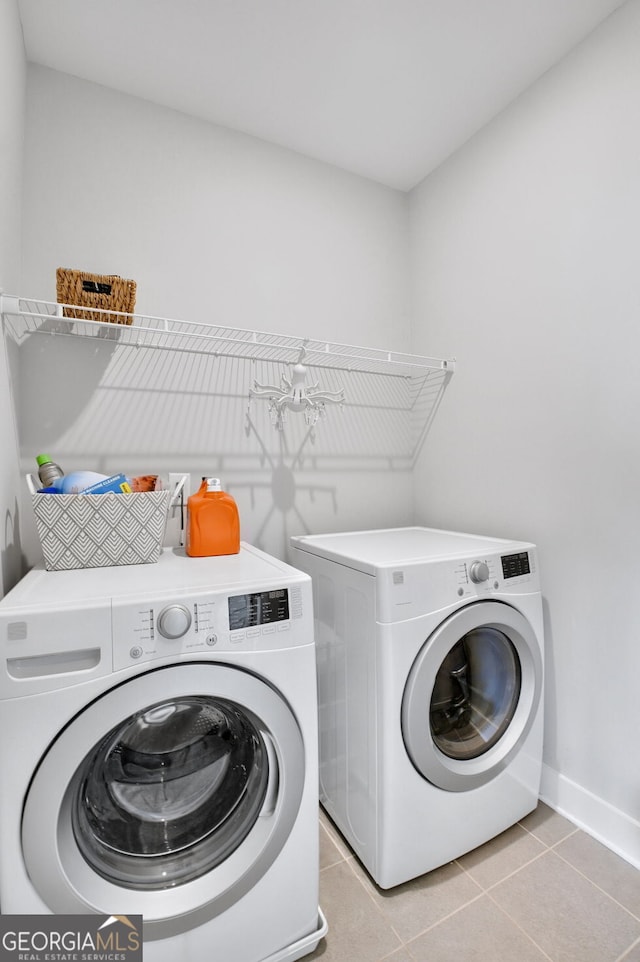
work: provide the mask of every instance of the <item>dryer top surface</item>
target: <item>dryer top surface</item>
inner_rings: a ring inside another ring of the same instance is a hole
[[[295,548],[356,568],[366,573],[375,574],[380,569],[415,563],[422,563],[447,559],[470,559],[479,554],[523,550],[534,547],[531,543],[513,541],[466,533],[415,526],[410,527],[339,533],[311,536],[294,537],[290,541]]]
[[[170,596],[178,591],[192,590],[194,594],[219,591],[250,590],[254,588],[287,586],[296,581],[307,580],[308,576],[285,563],[243,542],[239,553],[234,555],[199,558],[189,558],[183,549],[165,547],[157,563],[47,572],[42,564],[35,567],[0,601],[0,608],[38,606],[52,607],[88,601],[94,598],[156,597],[163,594]]]

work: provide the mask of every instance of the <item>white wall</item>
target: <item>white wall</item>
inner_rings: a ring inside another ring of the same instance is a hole
[[[640,1],[632,0],[411,194],[414,349],[456,354],[459,366],[430,437],[428,455],[415,474],[418,519],[436,525],[538,542],[546,612],[547,682],[544,796],[631,860],[640,865],[640,787],[636,740],[640,667],[640,441],[640,272],[638,268],[640,209],[640,57]]]
[[[24,222],[24,294],[55,300],[55,269],[59,266],[123,275],[137,281],[137,309],[144,313],[398,350],[409,348],[407,196],[283,149],[31,64],[28,73]],[[267,422],[265,406],[255,405],[248,437],[245,411],[252,378],[280,380],[281,371],[229,365],[186,356],[159,358],[149,352],[95,351],[77,343],[52,344],[41,338],[21,351],[22,387],[18,404],[22,468],[29,469],[41,448],[56,456],[66,469],[84,466],[110,471],[191,470],[195,476],[219,474],[240,505],[243,537],[282,557],[290,533],[409,522],[412,510],[410,470],[389,471],[398,435],[373,408],[327,412],[312,446],[297,421],[281,436]],[[341,379],[349,401],[356,389],[347,374]]]
[[[21,209],[26,73],[26,60],[16,0],[5,0],[0,6],[0,212],[0,289],[14,294],[20,283]],[[9,387],[4,339],[0,333],[0,598],[16,582],[22,573],[21,536],[22,516],[18,505],[19,495],[19,479],[14,416]]]

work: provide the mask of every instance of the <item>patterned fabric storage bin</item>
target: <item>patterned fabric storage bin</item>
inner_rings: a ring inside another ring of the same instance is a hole
[[[123,494],[110,493],[97,495],[69,494],[38,494],[32,477],[28,476],[27,480],[31,495],[36,524],[47,570],[60,570],[151,563],[159,561],[166,524],[170,491],[158,491]]]

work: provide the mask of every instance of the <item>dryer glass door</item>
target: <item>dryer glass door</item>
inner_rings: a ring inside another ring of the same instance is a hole
[[[439,626],[425,642],[413,664],[404,691],[402,705],[402,732],[406,749],[418,773],[439,787],[451,791],[465,791],[488,782],[506,766],[520,748],[532,725],[538,711],[542,686],[542,656],[539,643],[529,622],[517,609],[503,602],[480,601],[457,610]]]
[[[484,626],[467,632],[445,656],[436,675],[431,698],[429,714],[431,734],[437,747],[447,756],[454,759],[473,759],[492,748],[504,734],[512,720],[520,697],[521,679],[520,659],[513,644],[504,632],[493,627]]]

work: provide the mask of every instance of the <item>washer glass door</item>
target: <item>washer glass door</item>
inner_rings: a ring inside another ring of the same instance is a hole
[[[299,812],[305,780],[305,748],[301,730],[288,703],[271,684],[240,668],[210,662],[175,665],[146,672],[110,689],[84,708],[53,741],[35,772],[25,801],[22,823],[22,846],[26,867],[34,887],[51,912],[112,914],[126,904],[127,912],[144,916],[145,939],[164,938],[188,930],[222,912],[249,891],[271,867],[289,838]]]
[[[264,803],[268,779],[268,756],[263,735],[240,705],[215,696],[185,696],[159,702],[137,712],[112,729],[86,757],[75,774],[70,810],[75,840],[87,862],[105,878],[128,887],[146,890],[166,888],[196,878],[220,864],[245,838],[253,826]]]
[[[443,622],[424,643],[409,673],[402,701],[402,732],[408,754],[419,773],[437,786],[450,791],[463,791],[487,783],[505,767],[519,749],[536,717],[542,686],[542,655],[535,633],[526,618],[515,608],[503,602],[480,601],[458,610]]]

